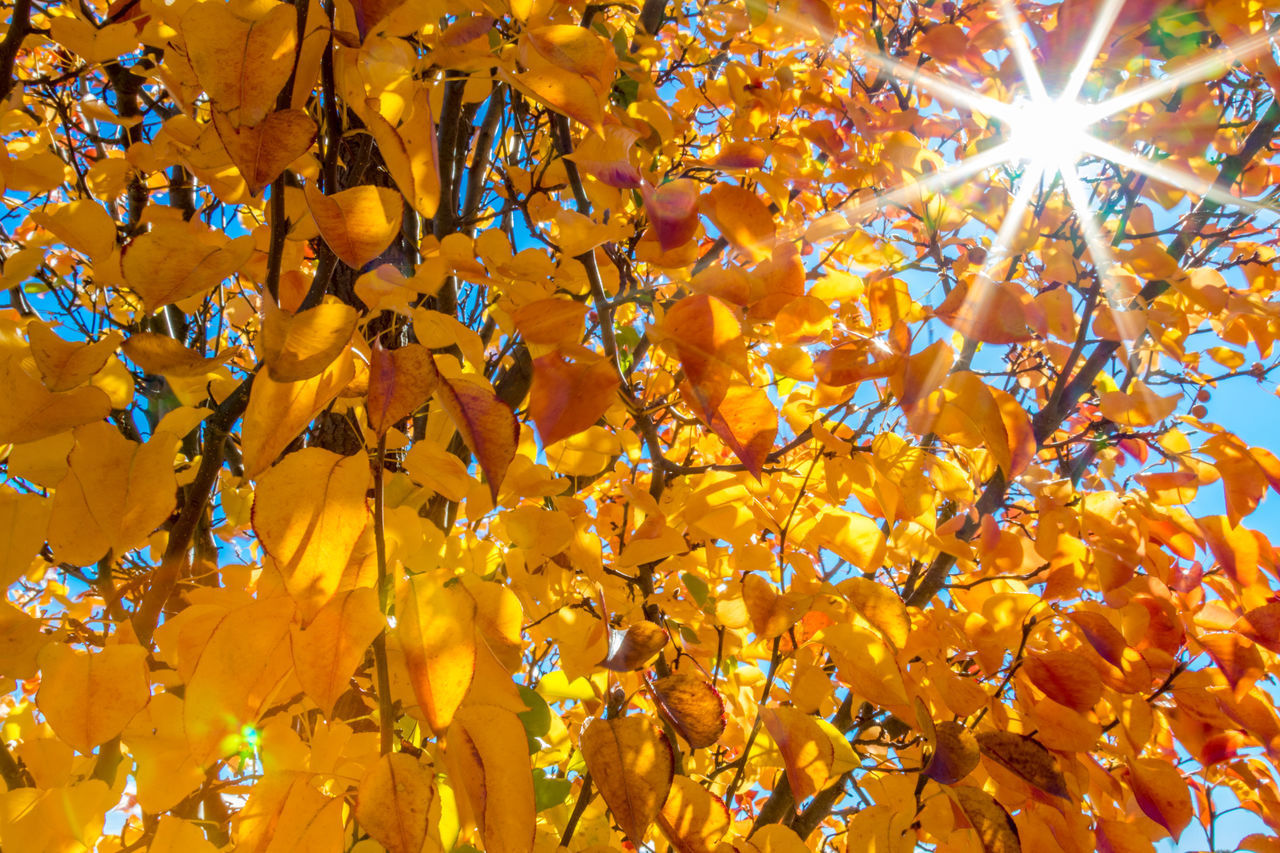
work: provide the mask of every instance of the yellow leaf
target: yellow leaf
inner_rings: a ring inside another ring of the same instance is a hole
[[[121,347],[126,356],[147,373],[182,378],[199,377],[209,374],[238,354],[239,348],[226,348],[217,356],[205,357],[183,345],[169,336],[155,333],[141,332],[132,335],[124,341]]]
[[[167,304],[175,303],[211,290],[245,263],[253,252],[253,238],[247,235],[228,241],[225,236],[210,229],[197,220],[190,222],[164,220],[155,223],[150,231],[137,237],[126,247],[122,261],[123,277],[129,288],[141,299],[144,311],[149,313]]]
[[[508,468],[515,457],[519,435],[519,425],[510,407],[499,399],[489,387],[463,377],[452,380],[443,377],[437,392],[441,405],[450,416],[467,445],[475,455],[488,483],[490,492],[495,501]]]
[[[150,700],[150,687],[146,662],[148,651],[137,645],[112,645],[93,653],[78,652],[63,643],[50,643],[40,653],[41,680],[36,699],[38,707],[56,734],[80,752],[86,753],[121,733],[129,722]]]
[[[370,112],[366,115],[366,123],[387,165],[387,169],[402,195],[421,216],[428,218],[433,216],[439,203],[440,187],[436,130],[430,104],[428,87],[416,87],[411,111],[404,116],[399,127],[394,126],[378,113]]]
[[[362,184],[327,196],[312,186],[306,187],[306,201],[322,237],[339,259],[352,268],[360,269],[383,253],[399,233],[403,209],[403,198],[393,189]]]
[[[18,493],[6,487],[0,487],[0,585],[8,586],[25,574],[45,542],[51,508],[50,499],[31,493]]]
[[[411,344],[391,350],[385,349],[380,339],[374,341],[370,363],[369,391],[367,409],[370,425],[379,436],[423,406],[435,391],[440,380],[431,352],[420,344]]]
[[[27,329],[32,355],[46,387],[53,392],[67,391],[84,383],[101,370],[121,343],[122,337],[118,332],[112,331],[96,342],[78,343],[65,340],[43,323],[36,321],[29,324]]]
[[[136,762],[135,778],[138,803],[149,812],[161,813],[175,806],[198,788],[204,780],[204,773],[193,758],[184,729],[182,699],[174,693],[158,692],[151,700],[147,707],[134,717],[122,736]]]
[[[272,556],[306,622],[337,592],[345,565],[369,520],[365,494],[370,486],[370,473],[365,455],[345,457],[320,448],[306,448],[289,455],[261,476],[254,499],[253,527],[266,552]]]
[[[430,727],[438,734],[446,730],[471,687],[476,668],[475,600],[456,584],[443,585],[426,575],[413,575],[402,588],[397,604],[397,632],[411,678],[415,695]]]
[[[297,46],[297,26],[295,13],[282,6],[269,6],[257,20],[249,20],[236,14],[229,5],[219,2],[204,2],[191,5],[180,21],[188,53],[188,58],[200,84],[208,94],[216,111],[226,114],[236,126],[257,125],[274,109],[277,96],[292,72]]]
[[[350,350],[345,350],[317,376],[294,382],[277,382],[266,375],[256,375],[244,419],[242,444],[246,477],[254,477],[271,465],[276,458],[311,421],[321,411],[344,389],[354,376],[355,370]]]
[[[377,592],[371,588],[358,588],[337,595],[330,599],[306,628],[294,624],[291,629],[291,646],[294,669],[302,688],[328,718],[332,716],[333,708],[339,697],[350,689],[351,677],[364,658],[368,646],[387,623],[378,608]]]
[[[459,711],[447,735],[446,757],[450,764],[450,775],[455,788],[463,790],[484,839],[484,849],[508,853],[526,853],[533,850],[536,814],[532,773],[525,757],[528,751],[525,729],[518,716],[509,710],[488,705],[468,705]]]
[[[294,315],[278,310],[268,299],[261,336],[259,340],[262,353],[270,378],[277,382],[293,382],[310,378],[319,374],[340,354],[350,341],[358,320],[355,308],[339,302],[327,302]]]
[[[646,716],[633,715],[619,718],[591,720],[582,734],[580,748],[593,779],[616,821],[633,844],[639,847],[666,800],[672,785],[674,770],[672,746]]]
[[[292,602],[286,597],[279,596],[242,606],[219,616],[186,686],[184,706],[184,726],[193,757],[201,763],[237,752],[241,747],[240,737],[243,727],[253,725],[293,663],[290,653],[290,625],[294,615]]]
[[[55,491],[48,532],[49,542],[58,559],[84,566],[99,560],[108,550],[121,555],[143,543],[154,530],[166,521],[176,504],[175,455],[179,438],[171,433],[157,433],[143,446],[124,438],[117,429],[106,423],[94,423],[75,429],[75,445],[69,456],[70,469]]]
[[[439,811],[432,772],[418,760],[405,753],[383,754],[359,783],[355,815],[361,827],[390,853],[421,853],[433,824],[432,811]]]
[[[95,387],[83,387],[67,392],[50,392],[41,382],[23,369],[20,358],[11,356],[0,361],[0,386],[5,389],[5,405],[0,407],[0,444],[8,443],[19,444],[52,436],[74,427],[96,421],[106,416],[111,411],[111,401],[107,394]]]
[[[306,773],[283,773],[275,776],[269,775],[258,781],[237,817],[235,828],[236,850],[268,853],[285,846],[314,853],[340,853],[344,848],[343,797],[327,797],[314,787]]]
[[[84,199],[49,207],[31,214],[31,219],[54,234],[58,239],[89,257],[94,263],[106,259],[117,246],[116,225],[110,214],[99,204],[91,200]]]
[[[148,848],[148,853],[217,853],[217,848],[208,841],[202,828],[197,823],[164,814],[157,823],[154,836]]]

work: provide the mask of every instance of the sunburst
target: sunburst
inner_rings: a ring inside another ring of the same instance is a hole
[[[1152,159],[1099,138],[1092,131],[1102,121],[1196,83],[1218,77],[1235,64],[1254,57],[1271,48],[1271,35],[1265,32],[1226,45],[1186,65],[1164,78],[1147,81],[1094,104],[1084,101],[1079,95],[1126,0],[1105,0],[1061,91],[1052,95],[1047,89],[1018,15],[1010,0],[997,0],[1008,45],[1025,87],[1025,95],[1013,103],[1003,102],[918,67],[910,66],[877,51],[860,51],[854,60],[923,90],[941,102],[997,120],[1008,129],[1006,141],[982,153],[959,160],[937,172],[868,198],[859,198],[820,218],[806,230],[805,238],[816,242],[846,233],[860,219],[883,208],[908,204],[996,167],[1022,164],[1018,184],[979,277],[990,281],[996,264],[1007,257],[1036,187],[1046,178],[1059,180],[1067,202],[1074,211],[1081,234],[1108,297],[1118,296],[1115,279],[1118,267],[1111,253],[1111,244],[1091,207],[1089,191],[1078,171],[1087,156],[1100,159],[1215,203],[1252,213],[1278,212],[1273,204],[1241,198],[1181,167]],[[964,311],[978,311],[982,306],[966,305]]]

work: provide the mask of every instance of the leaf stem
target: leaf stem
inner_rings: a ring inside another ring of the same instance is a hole
[[[377,584],[380,610],[384,618],[384,628],[374,640],[373,651],[376,671],[381,755],[393,752],[394,719],[390,686],[389,667],[386,648],[387,619],[391,614],[392,602],[386,552],[385,523],[385,499],[382,467],[386,452],[386,438],[384,434],[379,437],[373,465],[374,487],[373,509],[377,572]]]

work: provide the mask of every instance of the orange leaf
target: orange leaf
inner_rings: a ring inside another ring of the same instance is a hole
[[[275,180],[293,162],[306,154],[316,136],[317,126],[306,112],[296,109],[288,109],[271,113],[257,124],[236,126],[221,113],[215,112],[213,118],[214,128],[232,161],[240,172],[251,194],[255,195]]]
[[[753,629],[761,639],[772,639],[781,635],[796,622],[800,615],[794,603],[784,595],[778,593],[764,576],[754,573],[747,573],[742,580],[742,594]]]
[[[726,722],[724,702],[719,692],[711,682],[700,676],[685,672],[677,671],[652,682],[652,689],[656,699],[658,709],[671,723],[676,732],[686,740],[691,748],[696,749],[710,746],[718,740],[725,730]]]
[[[477,460],[487,479],[491,495],[495,501],[507,469],[515,456],[519,437],[519,425],[510,407],[499,399],[489,387],[463,378],[451,380],[443,377],[437,394],[441,403]]]
[[[408,579],[397,602],[398,634],[415,695],[430,727],[438,734],[446,730],[470,689],[476,668],[475,601],[457,584],[443,585],[425,575],[414,575]]]
[[[120,345],[122,337],[117,331],[110,332],[97,342],[77,343],[65,340],[41,321],[35,321],[26,326],[33,358],[46,387],[53,392],[67,391],[86,382],[106,364],[107,360]]]
[[[527,303],[515,310],[512,317],[518,331],[528,343],[543,345],[576,345],[582,338],[583,319],[588,309],[584,303],[565,298],[546,298]]]
[[[213,357],[205,357],[183,345],[169,336],[155,333],[140,332],[132,335],[121,344],[124,354],[147,373],[182,378],[200,377],[213,371],[239,353],[239,348],[230,348]]]
[[[718,843],[728,831],[731,823],[728,809],[722,800],[708,792],[703,786],[686,776],[675,776],[666,800],[657,818],[659,828],[677,853],[713,853]]]
[[[1040,310],[1017,285],[1007,282],[997,282],[983,275],[977,275],[969,281],[960,280],[935,311],[935,316],[964,337],[985,343],[1004,344],[1024,342],[1032,338],[1034,329],[1043,324]]]
[[[1081,630],[1088,642],[1102,658],[1118,668],[1123,666],[1124,652],[1129,646],[1120,631],[1102,614],[1090,611],[1078,611],[1070,614],[1070,618]]]
[[[773,216],[768,206],[752,191],[732,184],[720,183],[701,199],[701,207],[721,233],[733,246],[756,260],[768,257],[772,250],[775,231]]]
[[[826,733],[813,717],[791,708],[760,708],[760,716],[766,728],[780,750],[796,803],[806,799],[826,787],[832,776],[832,767],[835,761],[835,749]]]
[[[151,230],[137,237],[126,246],[121,263],[124,280],[130,289],[141,299],[144,311],[149,313],[163,306],[206,293],[242,266],[253,253],[254,239],[247,235],[228,241],[224,235],[214,232],[199,221],[189,222],[162,220],[155,223]]]
[[[383,253],[399,234],[403,210],[403,198],[393,189],[368,185],[355,186],[327,196],[310,184],[305,191],[307,204],[323,239],[340,259],[350,267],[360,269]]]
[[[392,350],[384,349],[379,338],[372,346],[367,412],[370,425],[378,436],[383,435],[394,425],[416,411],[428,401],[439,385],[440,379],[431,352],[421,344],[412,344]]]
[[[533,375],[528,408],[544,445],[550,445],[590,428],[614,403],[620,380],[616,370],[609,360],[592,354],[572,362],[566,360],[558,351],[533,359]]]
[[[1128,764],[1129,782],[1139,806],[1146,815],[1167,829],[1175,842],[1193,819],[1193,809],[1191,795],[1186,781],[1177,767],[1161,759],[1149,758],[1138,758]]]
[[[1249,640],[1231,632],[1203,634],[1196,640],[1209,655],[1227,680],[1234,693],[1238,696],[1249,690],[1255,682],[1265,674],[1266,666],[1256,645]]]
[[[763,389],[733,383],[727,387],[718,405],[710,412],[699,412],[715,434],[725,442],[752,475],[759,479],[765,462],[772,450],[778,427],[778,413],[768,395]]]
[[[1054,701],[1080,712],[1087,712],[1101,699],[1103,688],[1101,678],[1096,669],[1085,659],[1072,651],[1058,650],[1027,657],[1023,663],[1023,668],[1033,684]]]
[[[421,853],[432,827],[431,814],[434,807],[438,811],[433,773],[417,759],[405,753],[389,753],[381,756],[360,781],[354,815],[362,828],[389,853]]]
[[[582,734],[580,747],[589,772],[616,821],[633,844],[639,847],[667,798],[673,782],[674,764],[672,747],[663,734],[644,716],[635,715],[621,718],[591,720]]]

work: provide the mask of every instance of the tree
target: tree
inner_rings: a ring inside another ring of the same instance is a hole
[[[10,850],[608,850],[624,845],[690,851],[1149,850],[1163,837],[1226,844],[1228,802],[1254,814],[1247,850],[1280,849],[1278,553],[1253,513],[1280,482],[1280,459],[1238,435],[1239,406],[1264,411],[1278,358],[1276,12],[1234,0],[1066,0],[1060,3],[781,0],[697,4],[385,0],[13,2],[0,48],[2,231],[0,564],[3,568],[0,843]]]

